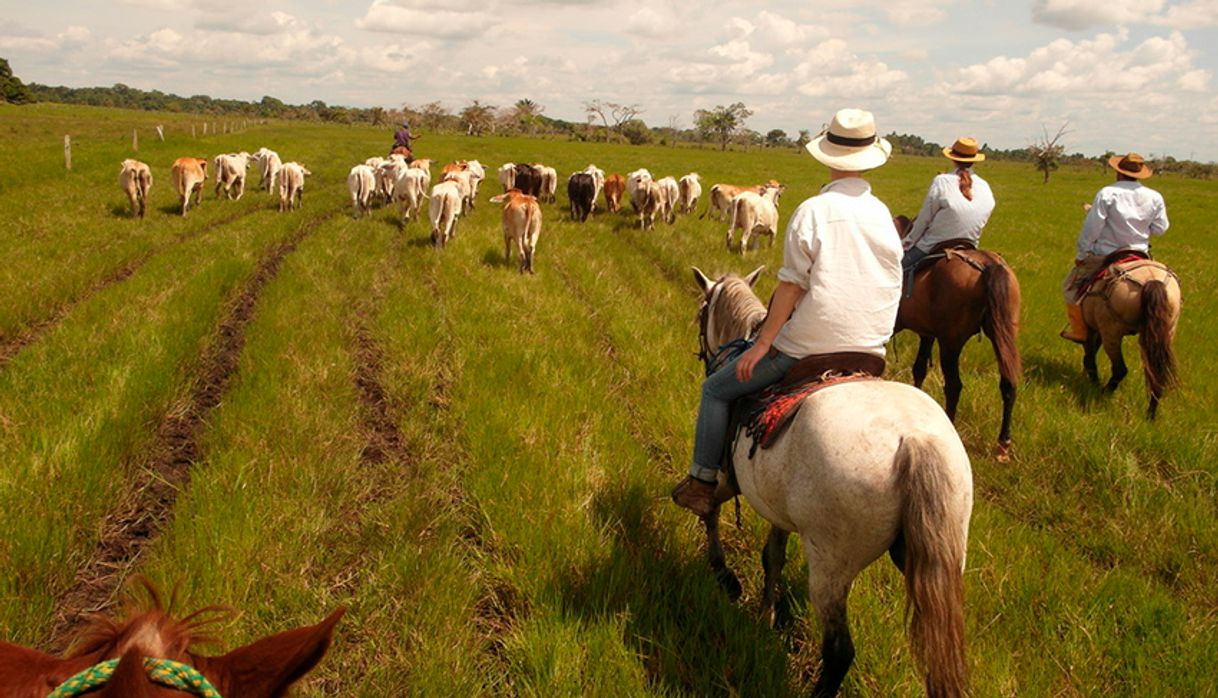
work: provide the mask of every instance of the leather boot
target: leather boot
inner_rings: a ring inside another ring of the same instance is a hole
[[[1069,323],[1069,327],[1061,332],[1060,336],[1064,339],[1081,344],[1085,343],[1088,336],[1088,330],[1083,317],[1083,312],[1080,304],[1069,304],[1066,306]]]
[[[688,476],[674,488],[671,495],[674,502],[680,506],[689,509],[699,516],[705,518],[714,512],[718,503],[715,496],[716,485],[702,481],[691,476]]]

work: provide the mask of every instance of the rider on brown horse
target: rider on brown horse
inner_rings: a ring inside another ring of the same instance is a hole
[[[975,247],[996,203],[987,182],[971,171],[972,164],[986,160],[975,139],[966,137],[957,140],[952,147],[943,149],[943,154],[956,164],[955,172],[937,175],[932,182],[921,209],[903,242],[906,250],[903,260],[905,297],[909,297],[912,292],[914,274],[919,262],[929,254],[936,246],[949,241],[971,241]]]
[[[409,122],[403,121],[400,128],[395,132],[394,143],[390,153],[401,153],[407,156],[409,161],[413,152],[412,142],[420,137],[411,133]],[[405,149],[404,154],[401,149]]]
[[[728,435],[732,401],[778,382],[799,359],[848,352],[877,357],[881,362],[894,325],[900,292],[900,249],[888,207],[873,195],[862,173],[885,164],[891,152],[890,143],[878,137],[872,113],[856,109],[843,109],[836,114],[828,130],[805,147],[818,161],[830,168],[832,181],[798,207],[792,215],[785,234],[784,263],[768,314],[759,327],[752,347],[722,365],[704,381],[695,434],[694,454],[689,474],[671,493],[675,503],[705,517],[717,510],[716,481]]]
[[[1116,172],[1116,182],[1102,188],[1097,194],[1088,212],[1079,235],[1074,266],[1063,282],[1063,290],[1070,326],[1060,336],[1076,343],[1085,343],[1088,333],[1078,293],[1080,289],[1104,268],[1106,259],[1117,251],[1128,250],[1149,256],[1149,237],[1164,234],[1169,226],[1164,199],[1160,193],[1141,184],[1140,180],[1150,177],[1152,172],[1140,154],[1132,153],[1110,157],[1108,163]]]

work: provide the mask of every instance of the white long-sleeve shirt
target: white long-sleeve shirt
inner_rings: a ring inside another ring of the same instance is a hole
[[[955,172],[938,175],[933,179],[921,209],[904,241],[905,248],[915,247],[928,253],[936,244],[953,239],[968,239],[977,242],[995,207],[995,201],[990,187],[986,181],[973,173],[972,200],[965,198],[959,189],[959,175]]]
[[[777,274],[780,281],[797,284],[807,291],[775,339],[772,347],[797,359],[816,354],[851,351],[885,356],[885,345],[892,334],[901,293],[901,244],[887,206],[872,194],[870,184],[861,178],[851,177],[834,181],[822,188],[820,194],[803,202],[792,214],[784,236],[784,264]]]
[[[1149,252],[1149,237],[1163,234],[1169,226],[1164,199],[1160,193],[1135,181],[1119,181],[1102,188],[1097,194],[1085,219],[1077,241],[1076,258],[1081,260],[1088,255],[1107,255],[1120,249],[1131,249]]]

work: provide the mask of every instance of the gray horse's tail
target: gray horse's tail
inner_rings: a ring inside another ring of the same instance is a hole
[[[952,484],[945,475],[943,455],[926,436],[913,436],[904,438],[895,456],[898,484],[904,500],[901,516],[905,550],[903,571],[906,579],[908,631],[915,659],[924,674],[927,695],[932,698],[961,698],[966,695],[968,683],[965,650],[963,598],[963,571],[966,537],[962,522],[952,503]]]

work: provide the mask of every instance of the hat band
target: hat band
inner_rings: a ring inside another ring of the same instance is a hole
[[[970,153],[964,153],[957,150],[953,148],[950,152],[953,156],[961,158],[971,158],[976,157],[977,153],[976,152]]]
[[[831,132],[827,132],[826,136],[826,140],[833,144],[845,147],[862,147],[871,145],[875,143],[878,138],[874,134],[868,137],[860,138],[851,138],[837,135]]]

